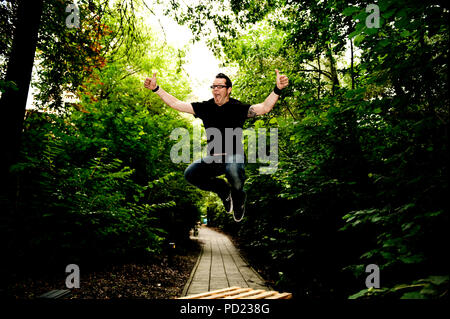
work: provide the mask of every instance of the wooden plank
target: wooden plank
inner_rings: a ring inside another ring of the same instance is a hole
[[[251,290],[251,291],[243,293],[238,295],[227,297],[223,298],[226,299],[243,299],[244,297],[248,297],[254,295],[256,295],[262,292],[265,292],[265,290]],[[251,298],[246,298],[249,299],[253,299]]]
[[[256,295],[254,295],[247,297],[241,298],[244,299],[266,299],[266,297],[274,296],[280,294],[276,291],[265,291]]]
[[[243,293],[248,292],[252,290],[251,288],[241,288],[236,290],[219,293],[214,294],[210,296],[203,298],[204,299],[221,299],[225,297],[232,297]]]
[[[225,288],[208,292],[192,295],[187,296],[178,298],[179,299],[200,299],[209,296],[213,294],[224,292],[232,291],[238,289],[242,289],[238,287],[227,287],[229,288]]]
[[[64,290],[52,290],[39,296],[38,297],[38,298],[51,299],[58,299],[63,298],[71,294],[70,290],[66,289],[62,289]]]
[[[187,292],[188,292],[193,280],[195,273],[199,266],[202,256],[204,252],[204,247],[202,246],[200,253],[198,257],[195,265],[192,270],[189,278],[183,289],[182,296],[187,296]]]
[[[280,293],[277,295],[275,295],[264,299],[291,299],[292,297],[292,293],[288,293],[284,292],[286,293]]]
[[[292,299],[292,293],[280,293],[276,291],[268,291],[260,289],[259,290],[255,290],[251,288],[230,287],[207,292],[178,298],[179,299]]]

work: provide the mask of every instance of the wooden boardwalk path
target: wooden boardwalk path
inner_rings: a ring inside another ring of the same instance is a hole
[[[224,235],[203,225],[199,230],[198,238],[202,245],[202,250],[198,260],[192,271],[191,275],[183,290],[182,296],[192,295],[229,287],[236,287],[268,290],[272,289],[266,285],[264,280],[242,257],[239,252],[229,239]]]

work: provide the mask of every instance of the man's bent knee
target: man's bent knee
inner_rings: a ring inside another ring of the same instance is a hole
[[[199,170],[198,172],[200,162],[199,161],[195,161],[192,163],[185,169],[184,174],[185,179],[192,184],[194,184],[196,179],[198,179],[199,175]]]
[[[184,172],[184,177],[188,182],[192,183],[193,179],[194,181],[194,176],[192,164],[186,168]]]

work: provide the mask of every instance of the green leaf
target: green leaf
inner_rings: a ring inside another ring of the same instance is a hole
[[[424,260],[423,256],[417,255],[412,255],[414,256],[400,257],[398,258],[403,262],[407,264],[414,264],[422,262]]]
[[[368,289],[364,289],[348,297],[348,299],[357,299],[366,295],[368,291]]]
[[[390,45],[391,43],[389,40],[385,39],[381,40],[377,43],[380,45],[380,46],[385,47]]]
[[[388,19],[396,13],[396,9],[392,9],[387,11],[382,11],[381,14],[381,16],[387,19]]]
[[[422,294],[419,292],[408,292],[404,294],[403,294],[400,299],[426,299],[426,297]]]
[[[447,275],[445,276],[431,276],[426,279],[426,281],[428,281],[434,284],[435,285],[439,285],[444,284],[444,283],[449,281],[449,276]]]
[[[275,117],[273,118],[269,121],[269,124],[277,124],[277,118]]]
[[[362,8],[354,6],[350,6],[343,10],[342,14],[346,16],[351,16],[356,12],[360,12]]]
[[[357,46],[359,46],[361,42],[365,39],[366,35],[362,34],[360,34],[356,36],[354,40],[354,44]]]
[[[354,31],[349,34],[349,38],[351,39],[357,35],[361,33],[362,30],[356,30]]]
[[[378,33],[379,29],[380,28],[365,28],[364,31],[367,35],[373,35],[377,33]]]
[[[405,38],[409,36],[410,34],[411,33],[407,30],[403,30],[400,34],[401,36]]]

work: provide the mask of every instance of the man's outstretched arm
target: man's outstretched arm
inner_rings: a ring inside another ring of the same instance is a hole
[[[252,105],[249,109],[248,113],[248,117],[253,117],[264,114],[270,112],[278,100],[280,95],[273,91],[265,100],[264,102],[258,104]],[[278,70],[276,68],[276,86],[280,91],[289,85],[289,81],[286,75],[280,75]]]
[[[184,102],[179,100],[165,91],[157,85],[156,77],[156,73],[154,73],[152,78],[147,78],[144,83],[145,87],[153,91],[162,99],[165,104],[178,111],[187,113],[194,114],[194,111],[191,103]]]

